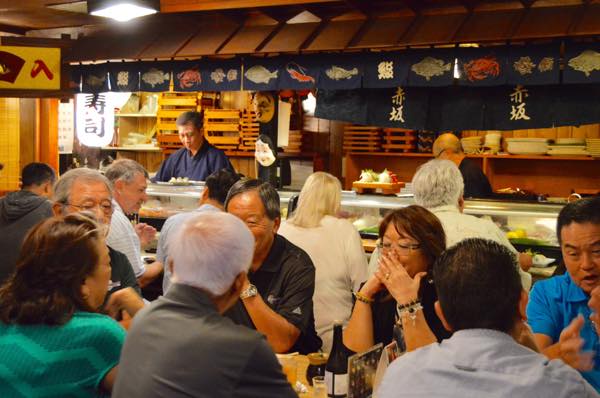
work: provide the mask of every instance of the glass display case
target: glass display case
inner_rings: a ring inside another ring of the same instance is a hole
[[[554,203],[534,203],[512,202],[489,200],[466,200],[464,212],[479,217],[489,218],[508,234],[509,239],[516,245],[558,247],[556,235],[556,219],[563,205]],[[388,196],[358,194],[353,191],[342,191],[342,209],[344,216],[349,218],[363,235],[372,237],[377,235],[377,225],[388,210],[410,205],[415,203],[411,195]],[[149,184],[147,191],[148,199],[140,211],[140,218],[146,218],[164,219],[173,214],[184,211],[190,211],[196,208],[205,185],[201,183],[192,185],[180,186],[168,184]],[[288,203],[299,192],[289,191],[279,191],[283,219],[287,217]]]

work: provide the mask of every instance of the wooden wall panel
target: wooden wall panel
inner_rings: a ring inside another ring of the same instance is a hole
[[[58,137],[58,111],[59,99],[38,99],[37,102],[39,118],[39,154],[38,161],[49,164],[55,170],[59,170]]]
[[[3,169],[0,173],[0,191],[11,191],[19,189],[20,166],[19,159],[19,99],[15,98],[0,98],[0,161],[3,165]]]

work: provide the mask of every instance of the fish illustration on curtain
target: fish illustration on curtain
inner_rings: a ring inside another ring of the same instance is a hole
[[[256,84],[268,84],[271,79],[276,79],[278,76],[278,69],[272,72],[268,69],[261,65],[255,65],[247,70],[244,75],[248,80]]]

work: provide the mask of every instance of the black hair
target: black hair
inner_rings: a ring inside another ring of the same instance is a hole
[[[204,117],[203,112],[187,111],[182,113],[177,117],[176,122],[176,126],[183,126],[191,122],[193,126],[199,129],[203,128],[204,121]]]
[[[225,207],[227,210],[227,207],[232,198],[245,192],[252,191],[257,191],[265,209],[265,213],[270,220],[274,220],[277,218],[281,217],[280,208],[280,197],[276,190],[270,183],[262,181],[258,179],[247,179],[245,180],[241,180],[235,183],[231,188],[227,196],[225,203]]]
[[[213,200],[218,201],[222,206],[225,202],[228,193],[231,188],[240,178],[238,174],[228,169],[224,168],[213,173],[206,178],[205,185],[208,190],[208,197]]]
[[[23,188],[30,187],[35,185],[39,186],[47,182],[54,183],[56,176],[55,172],[48,164],[42,163],[33,162],[26,165],[23,169],[21,175]]]
[[[563,228],[573,223],[583,224],[584,223],[588,223],[600,225],[600,196],[582,199],[568,204],[560,211],[557,221],[557,225],[556,232],[560,243],[561,241],[561,232]]]
[[[491,329],[508,333],[513,329],[517,316],[522,287],[516,257],[508,248],[493,241],[482,239],[466,239],[446,250],[435,262],[433,275],[438,297],[444,316],[454,331],[469,329]]]

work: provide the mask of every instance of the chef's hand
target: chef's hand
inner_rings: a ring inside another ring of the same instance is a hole
[[[600,335],[600,285],[599,287],[594,288],[590,294],[590,299],[588,302],[588,307],[591,309],[592,313],[589,318],[592,322],[595,328],[596,333]]]
[[[145,306],[143,300],[133,288],[127,287],[111,294],[105,306],[105,310],[108,315],[115,319],[122,310],[126,311],[132,318],[139,310]]]
[[[410,276],[402,264],[399,258],[395,252],[382,254],[379,260],[379,266],[376,274],[381,280],[387,289],[397,302],[401,305],[409,303],[417,299],[422,278],[428,273],[420,272],[415,275],[414,278]]]
[[[593,360],[594,352],[590,351],[583,352],[582,350],[584,342],[580,335],[581,330],[584,325],[585,321],[582,315],[578,315],[561,333],[559,339],[560,358],[566,363],[576,369],[583,371],[588,371],[593,369]]]
[[[155,238],[157,231],[155,228],[145,223],[139,223],[135,225],[134,229],[140,240],[141,246],[144,247],[146,246]]]

